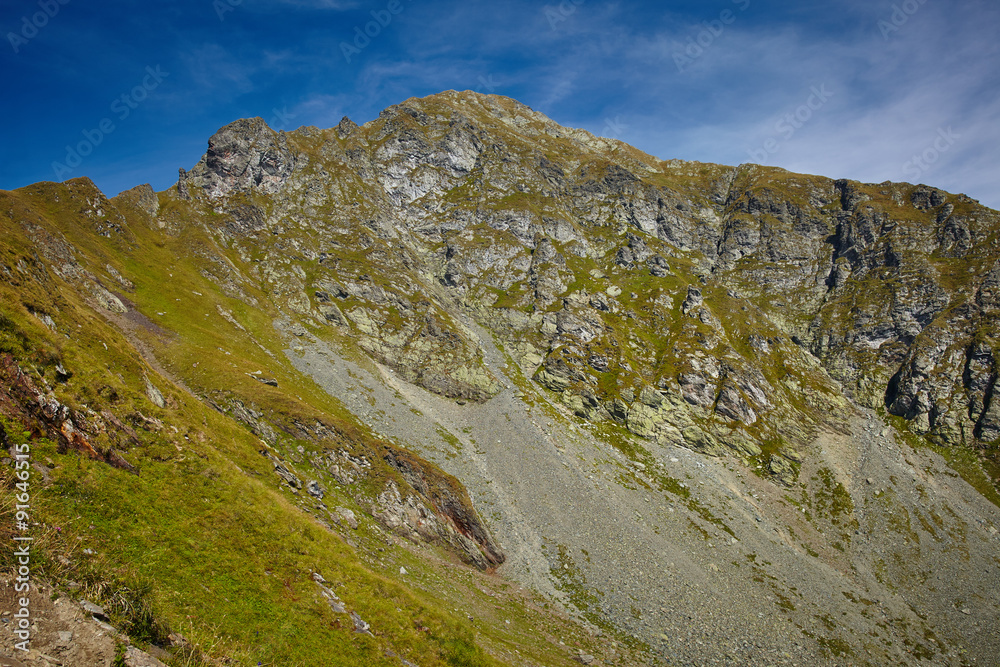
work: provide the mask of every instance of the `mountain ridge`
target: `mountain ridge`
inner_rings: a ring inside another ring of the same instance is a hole
[[[523,125],[534,131],[540,131],[537,127],[533,127],[525,118],[531,118],[534,123],[541,126],[547,136],[559,139],[583,135],[590,143],[596,143],[603,148],[607,145],[605,140],[600,140],[583,131],[561,129],[548,119],[519,104],[508,109],[506,105],[517,104],[512,101],[494,96],[489,97],[472,94],[445,93],[440,96],[433,96],[424,100],[410,100],[387,110],[377,119],[364,126],[378,133],[383,132],[386,124],[394,126],[404,123],[398,117],[404,117],[412,123],[415,116],[426,113],[417,109],[412,109],[406,105],[435,104],[443,100],[450,109],[470,104],[470,100],[476,102],[481,108],[486,102],[494,105],[490,110],[491,114],[498,116],[505,127],[518,125],[518,118],[524,121]],[[836,226],[830,230],[836,238],[831,245],[835,246],[835,256],[825,281],[834,287],[841,281],[846,279],[844,275],[845,268],[844,258],[849,265],[853,258],[855,265],[867,262],[868,266],[853,267],[849,266],[846,271],[861,269],[868,271],[884,266],[890,266],[899,260],[894,258],[891,243],[878,251],[884,253],[884,260],[869,252],[861,256],[862,245],[857,242],[858,238],[865,239],[865,235],[872,236],[872,231],[866,228],[854,229],[852,220],[843,220],[836,219]],[[710,194],[717,200],[726,197],[726,200],[716,202],[736,207],[736,213],[749,215],[759,212],[781,216],[797,216],[802,219],[803,215],[801,210],[796,210],[796,203],[756,201],[751,194],[744,202],[727,201],[732,197],[732,185],[737,182],[741,174],[763,173],[768,174],[789,174],[789,172],[777,171],[773,169],[750,166],[741,166],[723,173],[714,185],[716,190]],[[755,243],[760,244],[759,232],[751,229],[740,229],[740,220],[734,220],[729,223],[728,228],[709,241],[715,244],[715,249],[708,246],[701,248],[706,260],[711,261],[709,268],[713,274],[724,271],[747,254]],[[910,197],[919,199],[923,208],[938,208],[945,226],[941,232],[951,234],[955,239],[952,243],[960,243],[958,237],[962,238],[961,243],[968,243],[969,230],[962,228],[963,217],[952,213],[956,203],[962,207],[973,206],[975,202],[960,194],[955,203],[946,202],[940,192],[923,186],[896,186],[884,183],[879,186],[885,189],[895,189],[892,193],[893,203],[899,205],[901,198],[900,187],[911,190]],[[836,199],[840,200],[842,210],[846,204],[848,211],[862,204],[871,196],[863,193],[858,189],[860,184],[853,185],[848,181],[834,181],[827,179],[819,179],[824,183],[827,193],[819,195],[821,205],[826,206]],[[830,331],[787,331],[791,334],[806,340],[819,338],[819,341],[809,341],[814,351],[820,356],[829,355],[831,351],[823,349],[823,345],[829,346]],[[894,397],[886,402],[897,412],[907,413],[916,412],[930,421],[930,408],[925,404],[914,410],[915,398],[911,395],[898,398]],[[471,166],[469,150],[475,150],[474,144],[469,144],[473,147],[466,146],[446,154],[452,156],[447,159],[457,159],[455,155],[460,155],[464,163],[450,166],[454,173],[465,174]],[[633,226],[647,233],[657,233],[655,216],[647,210],[643,215],[633,217]],[[775,250],[772,246],[769,250],[771,260],[786,261],[791,258],[784,257],[781,250]],[[615,173],[610,176],[612,182],[616,179],[624,179],[621,183],[628,183],[634,176],[630,173]],[[694,238],[688,229],[688,236],[684,239],[672,239],[683,246],[685,240],[694,243]],[[955,432],[959,430],[954,424],[949,424],[951,432],[943,436],[947,438],[955,438]],[[265,179],[264,174],[267,168],[261,163],[261,167],[264,171],[255,172],[253,179]],[[280,162],[284,164],[290,164],[291,157],[286,151]],[[189,177],[185,176],[179,183],[178,187],[186,188]],[[873,221],[862,219],[859,225],[871,227]],[[968,430],[982,432],[984,426],[977,424]],[[666,236],[677,233],[676,229],[667,228]],[[217,137],[229,136],[228,131],[224,128]],[[404,134],[404,140],[411,135],[413,131],[410,127]],[[269,180],[263,187],[266,192],[272,186]],[[214,172],[209,168],[207,178],[213,178]],[[269,144],[267,150],[275,150],[276,145]],[[707,168],[711,170],[713,166],[699,165],[700,168]],[[276,166],[275,174],[280,174],[281,168]],[[992,433],[993,425],[988,425],[987,430]],[[206,156],[212,158],[212,147]],[[273,154],[266,159],[276,159]],[[620,144],[614,144],[616,151]],[[236,184],[237,188],[247,186]],[[668,215],[661,211],[658,215]],[[220,187],[217,183],[211,187]],[[901,386],[897,381],[894,386]],[[526,237],[520,240],[527,242]],[[647,169],[653,169],[647,164]],[[453,132],[451,136],[458,136]],[[217,174],[214,178],[220,178]]]
[[[7,396],[2,412],[53,441],[57,474],[72,481],[72,452],[87,450],[61,432],[67,420],[97,455],[140,471],[157,470],[165,425],[204,439],[205,455],[243,467],[239,455],[177,411],[190,400],[214,413],[262,462],[256,475],[327,530],[359,543],[360,559],[378,563],[380,542],[400,554],[433,547],[534,589],[580,618],[578,640],[608,663],[713,660],[712,642],[734,664],[790,664],[794,661],[961,664],[991,655],[1000,565],[997,554],[1000,399],[995,400],[999,215],[966,197],[919,185],[834,180],[755,165],[733,167],[653,158],[619,141],[564,127],[508,98],[450,91],[393,105],[369,123],[275,132],[260,118],[235,121],[214,134],[202,159],[162,194],[142,185],[108,199],[86,179],[3,192],[6,354],[70,412],[61,423],[24,409],[38,398]],[[529,622],[515,639],[470,620],[461,640],[511,664],[526,664],[513,649],[534,645]],[[413,644],[428,663],[464,664],[400,628],[386,651]],[[550,638],[534,648],[537,663],[560,664],[558,643]],[[184,608],[160,595],[153,605],[168,619]],[[74,320],[86,323],[87,353],[71,337]],[[456,583],[423,594],[447,598],[467,589]],[[94,342],[112,335],[118,343],[108,358]],[[359,641],[334,634],[323,640],[350,647]],[[109,369],[130,358],[117,381]]]

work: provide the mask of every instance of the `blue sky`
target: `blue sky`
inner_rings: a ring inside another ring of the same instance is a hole
[[[839,178],[920,182],[967,194],[1000,209],[1000,4],[993,0],[796,0],[721,0],[706,2],[605,2],[574,0],[552,3],[419,0],[183,0],[137,4],[118,0],[0,0],[0,70],[6,92],[0,111],[0,189],[87,175],[109,195],[147,181],[160,191],[175,183],[178,168],[194,166],[215,130],[239,117],[260,116],[277,129],[335,125],[344,114],[362,124],[393,103],[450,89],[470,89],[514,97],[563,124],[618,138],[657,156],[733,164],[756,162]]]

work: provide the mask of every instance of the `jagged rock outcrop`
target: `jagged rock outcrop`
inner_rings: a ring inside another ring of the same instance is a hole
[[[279,190],[295,167],[295,157],[289,149],[286,137],[273,131],[260,117],[238,120],[221,129],[209,139],[209,148],[202,160],[189,172],[182,171],[177,190],[184,196],[190,196],[193,188],[200,188],[212,199],[221,198],[235,191],[244,193],[254,190],[267,194],[275,194]]]
[[[60,403],[51,392],[39,388],[34,380],[22,370],[10,354],[0,354],[0,412],[9,417],[18,419],[36,429],[36,433],[57,442],[62,450],[73,450],[89,458],[101,461],[136,474],[137,469],[123,457],[122,452],[140,443],[133,429],[108,410],[100,413],[89,410],[85,413]],[[7,435],[0,423],[0,445],[5,451],[8,447]],[[145,426],[150,424],[137,412],[133,417]],[[98,436],[104,436],[105,444],[98,444]]]
[[[402,475],[407,484],[430,504],[430,510],[412,496],[402,498],[397,486],[391,484],[379,497],[381,511],[388,525],[393,528],[404,526],[410,531],[456,546],[466,561],[482,569],[495,568],[504,562],[505,555],[477,514],[467,492],[457,480],[432,467],[417,457],[400,449],[386,449],[383,455],[384,460]]]

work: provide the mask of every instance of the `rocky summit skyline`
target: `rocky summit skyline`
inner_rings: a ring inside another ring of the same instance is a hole
[[[791,4],[777,0],[720,0],[712,5],[692,0],[605,2],[570,0],[540,4],[517,0],[492,5],[444,0],[186,0],[140,8],[115,0],[93,6],[66,0],[13,0],[0,6],[0,62],[11,100],[0,109],[4,160],[0,162],[0,188],[15,189],[38,181],[90,177],[109,197],[145,181],[161,192],[173,183],[177,166],[192,166],[204,151],[204,139],[236,118],[261,117],[275,130],[291,131],[302,126],[333,127],[344,114],[363,124],[399,101],[452,89],[510,96],[567,125],[621,140],[659,157],[729,164],[754,163],[840,179],[925,183],[1000,208],[1000,164],[992,148],[1000,139],[1000,55],[994,45],[1000,7],[988,0],[940,3],[911,0]]]

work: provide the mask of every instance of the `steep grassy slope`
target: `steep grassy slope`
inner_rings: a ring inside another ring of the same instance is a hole
[[[33,578],[81,585],[78,595],[108,604],[118,625],[136,641],[167,644],[170,632],[181,632],[195,649],[178,649],[178,660],[229,658],[240,664],[313,665],[321,658],[326,664],[399,665],[400,656],[418,664],[566,663],[569,657],[551,636],[587,643],[586,633],[517,594],[480,593],[498,584],[458,565],[459,558],[490,568],[502,559],[460,484],[432,465],[371,436],[332,399],[296,373],[269,348],[281,349],[265,310],[229,300],[198,272],[197,239],[164,237],[141,223],[142,217],[124,201],[121,212],[85,179],[2,194],[2,336],[0,340],[2,439],[5,450],[27,442],[31,456]],[[13,495],[4,504],[4,531],[13,531]],[[247,324],[236,328],[219,315],[229,307]],[[9,532],[4,532],[3,567],[12,565]],[[339,600],[332,603],[312,574],[319,573]],[[514,621],[513,627],[469,620],[502,617]],[[256,434],[226,414],[227,410],[254,426]],[[360,634],[351,612],[372,629]],[[410,529],[411,514],[415,515],[426,530]],[[378,497],[393,488],[397,499]]]

